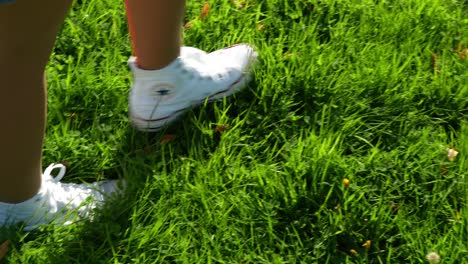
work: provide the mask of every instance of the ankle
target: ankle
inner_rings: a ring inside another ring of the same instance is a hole
[[[0,193],[0,203],[15,204],[19,204],[27,201],[31,199],[37,195],[40,192],[42,184],[40,181],[39,184],[32,184],[28,186],[18,186],[18,188],[12,188],[13,192],[6,190],[1,190]]]
[[[147,80],[151,81],[160,80],[165,80],[166,82],[175,78],[179,75],[174,71],[180,67],[181,62],[179,58],[177,58],[164,67],[159,69],[154,70],[150,70],[142,68],[137,64],[137,57],[131,57],[128,61],[129,66],[132,71],[134,79],[140,81]]]
[[[178,58],[178,56],[174,57],[175,56],[172,56],[163,58],[155,59],[148,59],[144,57],[136,57],[135,63],[139,69],[145,70],[149,71],[160,70],[165,68]]]

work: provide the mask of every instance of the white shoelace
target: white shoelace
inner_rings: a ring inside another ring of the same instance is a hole
[[[45,177],[49,177],[52,178],[51,174],[53,170],[59,168],[60,170],[59,174],[55,177],[53,179],[54,182],[60,182],[64,176],[66,172],[66,167],[62,164],[56,163],[52,163],[54,164],[49,165],[43,173]]]
[[[47,191],[46,199],[44,201],[45,205],[49,208],[50,212],[57,212],[65,209],[68,205],[74,204],[71,208],[79,207],[81,203],[85,201],[88,196],[92,195],[92,189],[87,186],[83,184],[79,184],[69,183],[64,184],[60,182],[63,178],[66,172],[66,167],[62,164],[54,163],[47,167],[43,174],[44,180],[44,187]],[[59,173],[54,177],[51,173],[56,169],[60,169]],[[88,208],[82,208],[88,210],[94,206],[93,202]],[[93,196],[97,195],[97,191],[95,195]]]
[[[36,196],[22,204],[16,205],[8,205],[2,210],[0,210],[0,224],[14,224],[23,222],[26,224],[24,228],[25,231],[33,230],[42,225],[52,223],[66,225],[76,221],[81,218],[92,217],[92,212],[99,202],[104,200],[103,194],[99,191],[97,186],[85,184],[65,183],[60,182],[63,178],[66,172],[66,168],[63,164],[53,163],[44,170],[41,191]],[[51,175],[57,168],[59,171],[56,176]],[[69,215],[68,211],[75,212]],[[88,198],[94,198],[89,201]]]

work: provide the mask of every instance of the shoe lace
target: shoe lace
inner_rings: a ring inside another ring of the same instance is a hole
[[[59,182],[63,179],[66,172],[66,168],[63,164],[57,163],[53,163],[44,171],[45,183],[47,190],[49,198],[48,206],[52,206],[51,210],[56,211],[64,209],[66,206],[70,204],[77,206],[85,200],[90,194],[92,192],[90,188],[82,184],[64,183]],[[57,169],[59,169],[59,173],[54,177],[52,176],[52,172]]]
[[[219,70],[224,68],[222,67],[217,67],[216,64],[213,64],[214,61],[208,59],[207,55],[202,56],[194,57],[188,57],[184,58],[185,72],[190,74],[192,78],[200,78],[204,80],[208,79],[212,80],[214,76],[208,72],[217,72],[216,76],[220,79],[224,78],[231,73],[231,70]],[[205,69],[201,72],[200,69]]]
[[[48,166],[44,172],[44,176],[52,179],[53,182],[58,183],[62,180],[66,172],[66,167],[62,164],[58,163],[54,163],[49,166]],[[58,175],[56,177],[52,178],[51,174],[53,170],[58,169],[56,168],[60,169],[60,171]]]

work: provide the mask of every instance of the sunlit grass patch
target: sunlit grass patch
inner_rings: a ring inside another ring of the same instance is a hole
[[[93,221],[62,228],[48,227],[31,234],[5,235],[0,238],[12,241],[4,260],[14,263],[372,263],[423,263],[440,259],[440,263],[463,263],[468,261],[467,198],[467,168],[468,60],[464,54],[468,44],[468,5],[462,1],[279,1],[188,1],[183,43],[210,51],[239,42],[248,42],[257,47],[260,57],[254,80],[246,89],[232,98],[190,110],[183,119],[159,134],[147,134],[134,131],[127,120],[127,95],[131,80],[125,61],[131,54],[122,2],[103,0],[76,1],[65,23],[48,67],[49,99],[49,121],[43,163],[62,161],[69,163],[69,181],[92,181],[105,178],[127,178],[131,184],[128,195],[110,205]]]

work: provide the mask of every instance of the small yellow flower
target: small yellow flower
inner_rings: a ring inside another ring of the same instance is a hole
[[[351,255],[356,255],[357,253],[358,252],[354,249],[351,249],[350,252]]]
[[[371,240],[367,240],[362,246],[366,248],[366,249],[370,249],[372,243]]]
[[[345,187],[349,187],[350,183],[350,180],[348,178],[344,178],[343,181],[343,183]]]

